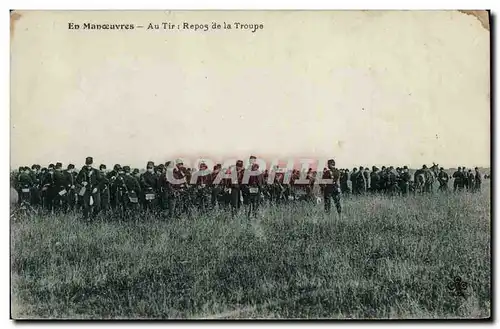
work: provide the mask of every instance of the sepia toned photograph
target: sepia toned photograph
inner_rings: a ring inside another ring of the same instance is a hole
[[[10,312],[12,320],[118,320],[246,320],[350,320],[491,319],[492,280],[491,273],[491,59],[490,12],[486,10],[141,10],[10,10]]]

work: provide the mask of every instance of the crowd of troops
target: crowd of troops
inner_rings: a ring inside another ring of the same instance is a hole
[[[453,190],[479,191],[481,184],[481,175],[477,167],[474,172],[461,167],[450,177],[442,168],[424,166],[411,175],[407,167],[399,168],[388,167],[354,168],[351,173],[348,169],[336,169],[334,160],[330,159],[320,176],[315,170],[302,171],[296,170],[288,171],[278,168],[260,171],[255,156],[249,158],[249,164],[246,169],[241,159],[233,166],[224,169],[219,163],[211,170],[202,161],[197,169],[186,168],[181,160],[156,165],[151,161],[147,162],[145,172],[116,164],[109,172],[104,164],[94,169],[92,157],[86,158],[85,165],[77,172],[71,163],[64,169],[62,163],[50,164],[46,169],[36,164],[31,167],[21,167],[11,178],[13,187],[18,193],[20,205],[50,213],[82,212],[85,219],[93,218],[99,214],[116,215],[122,218],[142,212],[160,213],[167,217],[177,217],[183,214],[191,214],[194,209],[202,213],[217,209],[225,209],[235,215],[243,207],[248,216],[255,216],[261,203],[280,205],[294,201],[323,202],[326,212],[330,212],[332,199],[340,216],[341,210],[340,195],[359,195],[367,193],[379,193],[393,196],[432,192],[435,181],[439,184],[438,191],[448,192],[448,182],[453,178]],[[316,183],[318,178],[331,180],[331,184]]]

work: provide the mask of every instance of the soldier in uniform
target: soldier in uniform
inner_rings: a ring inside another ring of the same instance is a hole
[[[474,192],[475,190],[475,175],[470,168],[467,173],[467,177],[468,187],[469,192]]]
[[[68,209],[70,211],[76,210],[75,209],[77,201],[76,186],[76,174],[74,171],[75,166],[73,164],[69,164],[66,171],[64,171],[64,175],[67,183],[68,197],[67,195]]]
[[[126,195],[124,199],[124,204],[128,214],[134,213],[138,210],[139,206],[139,197],[141,193],[141,189],[140,184],[136,177],[131,174],[131,170],[130,166],[124,166],[123,169],[124,173],[123,180],[125,187],[125,193]]]
[[[101,203],[100,206],[100,210],[104,212],[104,213],[108,213],[110,210],[110,202],[111,198],[110,189],[110,182],[108,178],[107,177],[106,169],[107,169],[105,164],[101,164],[99,167],[102,179],[99,185],[100,195],[100,199]]]
[[[468,173],[466,169],[466,167],[462,167],[462,180],[465,190],[468,190],[469,188],[469,184]]]
[[[171,197],[169,197],[169,207],[170,217],[178,217],[182,213],[188,211],[188,206],[187,199],[188,195],[187,186],[187,171],[181,159],[177,159],[175,166],[172,170],[171,173],[174,179],[173,181],[169,183],[171,190]]]
[[[109,183],[110,202],[111,210],[115,210],[117,206],[120,201],[116,199],[117,191],[117,186],[120,185],[114,183],[115,179],[119,176],[119,172],[122,171],[121,165],[119,164],[115,164],[113,168],[114,169],[107,173],[106,178]]]
[[[246,190],[247,198],[246,206],[248,207],[247,215],[248,217],[253,216],[256,218],[260,202],[260,197],[262,190],[263,181],[263,177],[261,173],[254,176],[249,176],[248,180],[248,184],[243,184],[243,189]],[[251,163],[251,171],[259,171],[259,165],[256,163]]]
[[[463,177],[464,179],[461,167],[458,167],[457,171],[454,172],[452,176],[454,179],[454,192],[462,190],[464,186]]]
[[[15,185],[15,188],[18,192],[19,198],[19,202],[20,204],[25,203],[30,203],[31,201],[31,191],[33,186],[33,182],[32,178],[28,172],[29,171],[24,168],[26,167],[20,167],[19,170]]]
[[[438,190],[442,192],[446,192],[448,191],[448,187],[449,175],[445,172],[443,167],[441,167],[437,178],[440,185]]]
[[[402,170],[400,176],[400,189],[403,196],[407,196],[409,194],[411,177],[408,167],[405,165]]]
[[[482,177],[480,172],[479,171],[478,167],[475,167],[474,182],[474,188],[475,192],[480,192],[481,190]]]
[[[350,193],[349,186],[348,187],[349,175],[349,171],[348,169],[344,169],[342,170],[341,171],[340,182],[341,192],[346,195]]]
[[[154,161],[147,161],[146,172],[141,175],[140,182],[143,193],[143,199],[142,197],[143,206],[144,210],[149,211],[153,211],[157,203],[156,198],[158,190],[158,178],[154,171]]]
[[[365,183],[364,185],[365,187],[364,191],[366,192],[370,190],[370,172],[368,167],[365,167],[363,172],[363,176]]]
[[[360,194],[360,190],[358,180],[358,172],[356,167],[354,167],[350,178],[351,182],[352,190],[353,195],[357,195]],[[328,170],[327,168],[326,170]]]
[[[339,217],[341,216],[341,205],[340,201],[341,197],[341,191],[339,183],[340,175],[339,170],[335,168],[335,163],[334,159],[330,159],[327,163],[328,168],[323,173],[323,179],[328,179],[334,181],[330,184],[320,184],[323,194],[325,211],[327,214],[330,213],[331,205],[331,198],[333,198]]]
[[[54,187],[54,211],[60,211],[67,212],[68,208],[68,183],[67,178],[62,169],[62,163],[56,162],[55,169],[53,177]]]
[[[43,195],[44,200],[43,203],[46,209],[49,213],[51,213],[53,209],[53,203],[55,195],[54,178],[54,164],[49,164],[47,171],[47,172],[44,176],[42,185],[43,185],[42,189]]]
[[[370,186],[370,190],[372,193],[381,191],[380,190],[380,174],[379,170],[376,166],[372,166],[372,170],[370,174],[370,182],[371,182]]]
[[[207,212],[210,209],[211,201],[210,184],[211,174],[208,169],[208,167],[205,162],[201,161],[199,165],[199,169],[196,178],[194,194],[195,202],[200,212],[203,213]]]
[[[216,164],[213,169],[212,173],[210,174],[211,200],[211,208],[214,209],[219,202],[222,201],[221,198],[223,192],[223,188],[221,184],[222,182],[221,180],[217,181],[217,177],[218,177],[222,168],[222,164]]]
[[[41,197],[40,190],[42,186],[41,176],[40,171],[40,165],[36,164],[33,164],[31,168],[30,176],[33,183],[32,185],[31,192],[31,204],[35,206],[41,205]]]
[[[82,168],[78,174],[77,179],[77,183],[82,189],[80,192],[80,196],[82,197],[83,207],[83,215],[84,219],[88,220],[93,207],[93,215],[95,216],[99,213],[101,201],[100,200],[100,191],[99,186],[102,180],[102,177],[100,171],[92,167],[93,161],[93,157],[86,157],[85,164]]]

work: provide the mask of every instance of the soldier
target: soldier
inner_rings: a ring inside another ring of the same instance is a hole
[[[370,183],[371,181],[370,187],[370,191],[373,192],[379,192],[380,190],[380,174],[379,170],[376,166],[372,166],[372,170],[370,174]]]
[[[40,170],[40,165],[36,164],[33,164],[31,168],[30,175],[32,182],[33,182],[31,190],[31,204],[35,206],[41,205],[41,197],[40,190],[42,186]]]
[[[136,177],[131,174],[131,170],[130,166],[124,166],[123,169],[124,174],[123,179],[125,190],[124,206],[128,214],[130,214],[138,210],[139,206],[139,197],[141,193],[141,189],[140,184]]]
[[[350,193],[350,190],[348,185],[349,177],[349,171],[348,169],[344,169],[341,171],[340,182],[341,192],[346,195]]]
[[[401,174],[400,175],[400,189],[403,196],[407,196],[409,194],[411,177],[408,167],[405,165],[402,170]]]
[[[83,209],[83,216],[87,221],[90,217],[90,213],[93,207],[93,215],[95,216],[99,213],[100,209],[99,208],[101,203],[99,186],[102,180],[102,177],[100,171],[92,167],[93,161],[93,157],[86,157],[85,164],[82,168],[78,174],[77,179],[77,183],[81,188],[79,196],[82,197]]]
[[[67,178],[62,169],[62,163],[58,162],[57,161],[53,177],[54,187],[54,211],[60,211],[67,212],[68,208],[68,199],[67,201],[68,193],[68,183]]]
[[[147,161],[146,172],[142,174],[140,178],[140,182],[143,193],[143,198],[142,198],[144,210],[149,211],[153,211],[157,203],[156,201],[156,197],[158,190],[158,177],[156,173],[155,175],[154,168],[154,161]]]
[[[398,194],[399,192],[398,179],[398,175],[393,166],[390,166],[387,171],[387,184],[388,188],[387,190],[389,194],[389,195],[393,196]]]
[[[482,177],[480,172],[479,171],[478,167],[475,167],[474,184],[474,188],[475,192],[480,192],[481,190]]]
[[[119,172],[122,171],[121,165],[119,164],[115,164],[113,168],[113,170],[108,173],[107,172],[106,178],[109,184],[110,200],[110,205],[112,210],[116,209],[117,206],[120,201],[116,199],[117,193],[117,187],[121,184],[116,184],[114,183],[115,179],[119,176]]]
[[[262,191],[263,179],[262,173],[254,176],[249,176],[248,180],[248,184],[245,184],[243,188],[246,190],[247,198],[246,204],[248,208],[247,215],[248,217],[253,216],[256,218],[260,202],[260,195]],[[259,165],[256,163],[252,163],[250,169],[254,172],[259,171]]]
[[[452,176],[454,179],[454,192],[458,190],[459,191],[463,190],[463,189],[465,185],[465,181],[464,183],[465,177],[461,167],[458,167],[458,170],[454,172],[453,176]]]
[[[169,198],[169,207],[170,217],[178,217],[183,212],[188,212],[188,206],[187,199],[188,195],[187,186],[187,171],[183,164],[183,160],[177,158],[175,166],[171,171],[170,174],[173,178],[172,182],[169,183],[171,190],[171,195]]]
[[[443,167],[441,167],[439,172],[438,175],[438,181],[440,185],[438,190],[442,192],[446,192],[448,191],[448,187],[449,175],[445,172]]]
[[[468,189],[470,192],[474,192],[475,190],[475,175],[470,168],[467,173],[467,181]]]
[[[364,190],[365,192],[369,191],[370,187],[370,172],[368,168],[369,167],[365,167],[363,173],[363,177],[365,182],[364,186],[365,186]]]
[[[214,209],[219,202],[222,195],[222,193],[223,189],[221,185],[221,181],[216,181],[219,175],[222,168],[222,164],[216,164],[213,169],[210,179],[211,195],[211,208]]]
[[[99,185],[100,195],[100,199],[101,203],[100,206],[100,210],[104,212],[104,213],[108,213],[110,210],[110,202],[111,198],[110,189],[110,182],[108,178],[107,177],[106,169],[107,169],[105,164],[101,164],[99,167],[99,170],[101,174],[102,179]]]
[[[205,162],[201,161],[199,165],[199,169],[196,176],[195,189],[195,195],[194,195],[196,203],[200,212],[204,213],[210,209],[211,201],[210,184],[211,174],[208,169],[208,167]]]
[[[74,171],[75,166],[73,164],[69,164],[66,171],[64,171],[65,178],[67,183],[68,197],[67,195],[68,209],[70,211],[76,210],[75,209],[77,203],[76,182],[76,174]]]
[[[331,198],[333,198],[337,211],[340,219],[341,215],[341,205],[340,200],[341,196],[341,192],[339,184],[340,174],[339,170],[335,168],[335,163],[334,159],[330,159],[327,163],[328,168],[323,173],[323,179],[328,179],[334,181],[329,184],[321,184],[320,186],[323,193],[325,211],[328,215],[330,213],[331,205]]]
[[[462,180],[465,190],[469,190],[469,184],[468,173],[466,169],[466,167],[462,167]]]
[[[33,187],[33,181],[28,171],[25,167],[20,167],[18,175],[16,181],[15,187],[18,192],[19,198],[19,203],[21,204],[26,203],[30,203],[32,198],[31,195],[31,191]]]
[[[354,167],[350,178],[351,182],[352,190],[353,195],[356,195],[360,193],[360,191],[358,181],[358,174],[357,169],[358,168]],[[326,170],[328,170],[327,168]]]
[[[42,190],[44,200],[43,203],[46,209],[49,213],[51,213],[53,208],[53,204],[55,191],[54,186],[54,164],[49,164],[46,174],[44,175],[42,185],[43,185]]]

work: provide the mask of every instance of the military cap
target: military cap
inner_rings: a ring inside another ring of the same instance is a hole
[[[179,158],[175,160],[175,163],[178,164],[183,164],[183,160]]]
[[[30,167],[26,166],[23,168],[27,171],[30,171]]]
[[[422,167],[422,169],[427,169],[427,166],[424,164]]]
[[[405,165],[403,168],[404,169],[408,169],[408,166]]]
[[[139,173],[139,169],[135,168],[133,170],[133,174]]]
[[[23,171],[24,169],[23,165],[22,167],[21,165],[18,169],[19,172]]]
[[[252,155],[251,154],[250,159],[257,159],[256,156]]]
[[[114,166],[114,170],[117,171],[119,171],[121,168],[120,164],[115,164]]]
[[[159,164],[157,168],[161,170],[162,170],[166,167],[165,166],[164,164],[160,164],[160,166]]]
[[[335,160],[333,159],[329,159],[327,163],[329,164],[327,165],[333,164],[331,165],[335,165]]]
[[[148,165],[145,167],[150,168],[154,167],[154,162],[152,161],[148,161],[147,164]]]
[[[173,162],[169,161],[166,161],[164,166],[166,167],[164,168],[168,168],[171,164]]]
[[[130,166],[123,166],[123,171],[127,173],[129,173],[131,169],[130,170]]]
[[[55,166],[55,168],[62,168],[62,163],[61,162],[57,162]]]
[[[46,172],[48,169],[46,167],[42,167],[44,168],[41,168],[41,172],[42,171]]]
[[[237,160],[236,165],[236,167],[243,167],[243,161],[241,160]]]
[[[48,169],[54,168],[54,164],[50,163],[52,164],[49,164],[48,168],[50,168]]]
[[[440,170],[443,171],[445,169],[442,167],[440,167]]]
[[[75,168],[74,164],[69,164],[67,168],[68,170],[73,169]]]
[[[99,167],[100,170],[105,169],[106,169],[106,165],[105,164],[101,164]]]
[[[86,166],[87,165],[89,165],[93,164],[93,158],[91,157],[87,157],[85,161]]]
[[[35,165],[34,163],[31,167],[31,169],[35,170],[37,167],[36,163]]]

